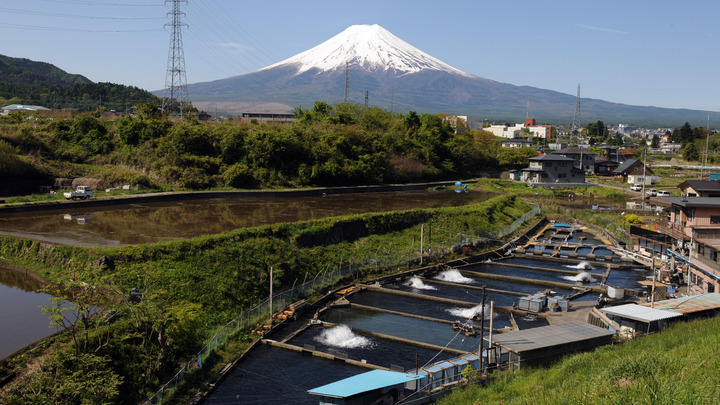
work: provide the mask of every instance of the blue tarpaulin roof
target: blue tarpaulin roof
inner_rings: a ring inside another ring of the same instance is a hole
[[[374,370],[357,375],[309,390],[309,394],[340,398],[346,398],[366,392],[416,380],[421,378],[421,376],[392,371],[380,370]]]

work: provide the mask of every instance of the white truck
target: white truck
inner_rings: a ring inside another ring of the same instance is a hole
[[[65,198],[74,200],[79,199],[85,199],[93,197],[93,192],[90,186],[78,186],[76,190],[71,192],[65,192],[64,195]]]

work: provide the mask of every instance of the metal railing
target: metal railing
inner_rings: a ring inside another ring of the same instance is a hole
[[[355,278],[359,277],[361,272],[377,268],[392,266],[401,266],[420,257],[416,251],[407,251],[377,255],[371,259],[366,259],[361,262],[342,265],[332,270],[328,269],[318,273],[314,278],[285,291],[273,295],[272,309],[274,313],[280,310],[287,308],[290,304],[337,283],[341,279],[350,277]],[[241,311],[240,315],[217,330],[195,357],[186,361],[184,366],[149,399],[145,404],[162,404],[164,398],[168,397],[185,379],[185,375],[200,368],[212,352],[224,346],[229,338],[241,331],[249,329],[271,317],[269,298],[258,303],[250,309]],[[498,240],[512,233],[530,219],[540,214],[541,210],[539,206],[533,204],[533,208],[510,224],[500,228],[490,233],[476,232],[474,236],[482,241],[487,240]],[[433,245],[449,248],[458,244],[457,234],[451,238],[440,241],[435,241]],[[470,244],[475,239],[461,236],[459,242]]]

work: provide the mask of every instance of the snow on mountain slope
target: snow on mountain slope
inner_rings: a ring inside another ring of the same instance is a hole
[[[353,25],[337,35],[317,46],[278,63],[265,67],[261,71],[283,66],[297,66],[296,76],[312,69],[319,69],[321,72],[344,68],[347,62],[351,67],[360,66],[369,71],[380,71],[395,70],[397,74],[414,73],[424,70],[433,70],[442,71],[468,77],[476,77],[453,67],[423,52],[397,37],[381,26],[376,25]]]

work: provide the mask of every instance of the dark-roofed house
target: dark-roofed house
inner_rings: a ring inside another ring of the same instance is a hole
[[[572,158],[576,167],[582,169],[584,173],[594,173],[595,159],[595,154],[587,149],[582,148],[576,146],[572,147],[568,147],[551,153],[556,154],[566,157]]]
[[[648,167],[644,168],[643,162],[637,159],[628,159],[614,170],[613,173],[618,180],[632,184],[643,184],[650,185],[659,182],[659,177],[655,176],[653,171]]]
[[[720,181],[710,180],[688,180],[676,186],[681,190],[681,194],[688,197],[720,197]]]
[[[575,167],[573,159],[559,155],[551,154],[529,158],[529,168],[522,169],[521,180],[532,184],[544,186],[561,185],[581,185],[585,183],[585,176],[583,171]]]
[[[595,164],[595,168],[594,170],[595,174],[603,176],[612,176],[615,169],[619,167],[620,163],[611,160],[601,159],[596,159]]]

